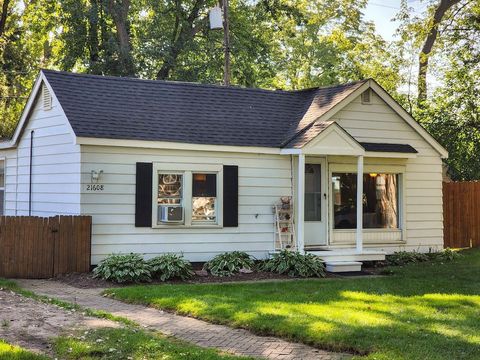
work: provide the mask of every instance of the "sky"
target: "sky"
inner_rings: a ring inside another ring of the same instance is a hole
[[[394,38],[394,34],[399,24],[397,22],[391,21],[400,8],[400,0],[369,0],[365,12],[365,17],[366,19],[374,22],[378,33],[386,40],[391,40]],[[413,8],[416,13],[420,13],[426,8],[426,4],[420,0],[408,0],[409,7]]]

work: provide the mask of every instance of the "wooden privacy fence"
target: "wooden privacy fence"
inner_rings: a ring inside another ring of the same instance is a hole
[[[480,247],[480,182],[445,182],[443,185],[443,202],[444,224],[444,246],[453,248],[474,247]]]
[[[88,272],[90,268],[91,246],[91,216],[66,216],[44,217],[22,216],[0,216],[0,277],[23,278],[49,278],[59,274],[74,272]]]

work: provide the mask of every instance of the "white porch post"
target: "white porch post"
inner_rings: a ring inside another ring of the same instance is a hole
[[[305,154],[298,154],[298,165],[297,188],[297,202],[296,200],[297,208],[297,250],[302,253],[304,253],[304,200],[305,192],[304,194],[305,172]]]
[[[363,249],[363,177],[364,159],[361,154],[357,159],[357,198],[356,205],[357,203],[356,211],[357,209],[356,217],[357,221],[356,234],[356,251],[360,253]]]

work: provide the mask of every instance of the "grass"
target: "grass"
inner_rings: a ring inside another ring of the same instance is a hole
[[[246,283],[132,286],[107,290],[111,296],[129,302],[140,303],[211,321],[249,329],[260,334],[269,334],[304,342],[325,349],[340,351],[349,351],[358,355],[366,355],[366,359],[480,359],[480,250],[463,251],[463,256],[455,261],[446,263],[434,262],[420,263],[393,269],[393,275],[385,277],[345,279],[325,279],[276,282]]]
[[[86,360],[91,359],[114,360],[118,359],[147,360],[165,359],[174,360],[221,360],[252,359],[252,358],[227,355],[213,349],[205,349],[170,337],[166,337],[157,332],[143,330],[133,321],[102,311],[97,311],[80,307],[79,305],[36,294],[22,289],[13,281],[0,278],[0,289],[8,289],[24,296],[69,310],[82,311],[85,315],[112,320],[124,324],[125,328],[102,328],[80,332],[75,336],[63,336],[53,339],[54,346],[53,350],[55,358],[74,360],[79,359]],[[16,346],[5,343],[0,338],[0,360],[47,360],[51,358],[42,355],[33,353]]]
[[[19,347],[11,345],[7,343],[0,339],[0,360],[48,360],[48,357],[30,352]]]
[[[184,342],[149,332],[136,330],[131,328],[116,329],[108,328],[103,328],[82,333],[74,337],[62,337],[56,340],[54,346],[56,354],[62,359],[80,359],[84,360],[91,359],[113,360],[122,359],[150,359],[221,360],[248,359],[249,358],[239,357],[221,354],[214,350],[201,348]]]

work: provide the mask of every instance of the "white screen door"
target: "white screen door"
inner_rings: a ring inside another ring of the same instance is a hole
[[[305,198],[304,217],[305,245],[309,246],[318,245],[327,245],[326,220],[327,216],[326,211],[326,187],[325,164],[324,159],[316,159],[315,162],[306,163],[305,168]]]

